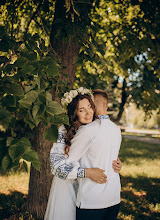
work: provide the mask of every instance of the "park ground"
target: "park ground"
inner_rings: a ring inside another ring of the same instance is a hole
[[[127,138],[124,135],[123,139],[120,152],[120,158],[123,163],[123,167],[121,171],[121,177],[122,191],[121,195],[122,199],[119,216],[118,215],[118,219],[133,220],[140,220],[138,219],[147,220],[156,220],[160,219],[160,144],[145,140],[134,140]],[[27,196],[28,191],[29,173],[22,172],[3,176],[0,176],[0,219],[20,219],[18,220],[29,219],[33,219],[32,216],[27,213],[23,213],[22,206]],[[30,216],[29,218],[26,216]]]

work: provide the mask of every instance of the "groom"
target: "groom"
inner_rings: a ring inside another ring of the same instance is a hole
[[[96,108],[98,115],[99,120],[93,122],[80,128],[77,132],[75,136],[72,140],[72,146],[69,152],[69,156],[66,163],[72,163],[75,161],[80,161],[81,167],[86,167],[90,168],[95,167],[99,167],[104,170],[107,177],[107,182],[104,184],[98,184],[94,182],[88,178],[81,178],[79,182],[79,186],[76,205],[77,206],[76,215],[76,220],[91,220],[116,219],[118,214],[120,201],[120,193],[121,187],[119,174],[115,172],[112,167],[112,161],[116,160],[118,156],[121,142],[121,133],[119,128],[114,123],[110,121],[109,117],[106,115],[106,111],[108,103],[108,96],[104,91],[100,90],[95,90],[94,95]]]

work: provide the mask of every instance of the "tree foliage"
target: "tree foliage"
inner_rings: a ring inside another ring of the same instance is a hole
[[[124,1],[115,0],[111,1],[100,1],[100,7],[98,7],[91,13],[92,24],[90,27],[90,37],[89,42],[86,46],[87,48],[83,49],[83,57],[80,53],[80,58],[77,59],[80,65],[77,72],[77,84],[85,85],[93,89],[101,87],[107,91],[108,86],[112,85],[113,90],[116,94],[116,96],[120,98],[116,105],[117,108],[118,106],[117,117],[121,114],[121,108],[126,102],[135,102],[138,107],[142,107],[147,112],[159,108],[160,101],[159,96],[160,85],[159,62],[158,47],[159,49],[159,14],[160,6],[159,1],[154,1],[153,5],[150,1]],[[116,98],[111,99],[111,103]],[[125,82],[125,88],[124,89],[124,81]]]
[[[32,130],[40,124],[38,123],[43,123],[46,128],[45,136],[49,141],[54,142],[57,140],[58,131],[57,130],[57,125],[63,123],[68,124],[68,118],[64,113],[64,111],[60,104],[52,100],[52,91],[53,89],[62,91],[59,95],[65,90],[65,85],[59,78],[60,65],[50,48],[46,47],[43,39],[37,34],[32,35],[28,34],[27,41],[24,42],[13,39],[6,33],[4,28],[2,25],[0,30],[1,34],[1,42],[4,41],[0,48],[2,52],[1,61],[0,103],[0,122],[2,127],[5,132],[1,132],[1,153],[1,167],[5,170],[16,167],[21,163],[25,163],[25,160],[32,162],[32,164],[36,169],[40,169],[37,153],[31,149],[32,137]],[[63,88],[59,88],[63,85]],[[67,82],[66,86],[68,86]]]

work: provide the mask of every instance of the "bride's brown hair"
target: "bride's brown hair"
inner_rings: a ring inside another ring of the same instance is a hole
[[[79,121],[77,114],[78,104],[80,100],[87,99],[90,103],[93,110],[94,111],[93,120],[95,119],[95,106],[93,101],[92,100],[90,95],[86,94],[82,95],[83,94],[78,94],[80,95],[77,95],[67,107],[67,112],[69,119],[69,125],[65,125],[65,127],[67,131],[65,138],[65,144],[66,144],[65,148],[65,152],[68,156],[69,149],[70,151],[71,141],[72,139],[76,133],[76,132],[81,125],[82,125]]]

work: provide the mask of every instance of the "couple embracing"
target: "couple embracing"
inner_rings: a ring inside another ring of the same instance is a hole
[[[108,96],[104,91],[100,90],[91,91],[80,87],[79,89],[70,91],[69,93],[65,93],[62,99],[62,105],[67,109],[67,113],[69,117],[69,125],[62,125],[59,129],[59,136],[57,142],[53,146],[50,153],[50,160],[51,170],[54,176],[52,183],[44,220],[106,220],[117,219],[120,202],[120,191],[121,189],[119,173],[121,168],[121,162],[118,157],[121,141],[121,133],[119,127],[114,124],[106,113],[108,102]]]

